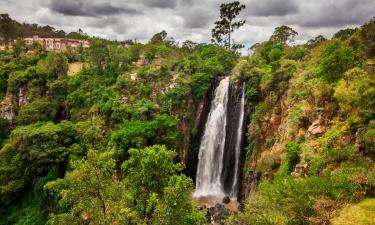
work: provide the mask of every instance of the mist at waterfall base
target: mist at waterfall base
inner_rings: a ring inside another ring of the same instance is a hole
[[[233,200],[237,200],[240,181],[240,160],[242,145],[244,117],[244,83],[237,94],[233,93],[235,89],[230,83],[230,77],[224,77],[215,90],[214,96],[211,102],[210,110],[205,125],[203,134],[201,138],[199,149],[197,173],[196,178],[196,189],[192,196],[196,199],[213,199],[218,202],[224,197],[228,196]]]

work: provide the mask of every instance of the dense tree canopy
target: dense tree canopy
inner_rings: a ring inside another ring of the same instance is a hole
[[[335,42],[326,48],[322,54],[318,69],[318,72],[321,77],[328,82],[336,82],[339,78],[343,76],[344,72],[353,67],[354,61],[353,49],[345,47],[339,42]]]
[[[154,35],[149,42],[144,44],[129,40],[121,42],[89,37],[81,30],[67,34],[50,26],[20,24],[4,14],[0,18],[0,36],[6,39],[18,39],[13,49],[0,50],[0,224],[180,224],[185,225],[217,222],[216,210],[220,208],[223,224],[329,224],[342,219],[354,208],[365,213],[364,205],[371,204],[375,185],[374,166],[375,117],[374,86],[374,19],[358,28],[339,31],[331,41],[320,35],[304,43],[290,44],[298,32],[287,26],[277,27],[269,40],[252,45],[250,56],[241,56],[233,50],[236,46],[231,34],[245,22],[237,19],[244,6],[237,2],[222,4],[219,21],[213,31],[214,45],[187,41],[179,45],[164,31]],[[219,80],[230,75],[231,98],[238,94],[236,87],[245,86],[245,134],[242,189],[244,206],[241,211],[228,215],[222,206],[208,209],[197,205],[192,198],[196,161],[192,155],[196,154],[202,126],[211,95]],[[46,37],[86,38],[91,48],[79,48],[58,52],[50,51],[37,44],[27,45],[21,38],[35,34]],[[348,217],[348,223],[355,223]]]

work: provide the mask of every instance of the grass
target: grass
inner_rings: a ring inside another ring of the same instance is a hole
[[[331,220],[332,225],[370,225],[375,224],[375,199],[371,198],[373,199],[366,199],[357,204],[355,204],[349,205],[343,208],[337,217],[336,217]]]

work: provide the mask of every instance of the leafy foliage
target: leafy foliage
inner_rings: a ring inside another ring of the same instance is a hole
[[[123,163],[122,167],[127,175],[126,181],[129,189],[129,193],[128,197],[130,202],[132,202],[131,207],[141,215],[146,218],[150,218],[155,209],[154,201],[157,196],[162,194],[164,189],[168,184],[170,177],[182,169],[182,164],[178,163],[174,163],[175,152],[167,149],[165,146],[156,145],[142,149],[130,149],[129,152],[130,156],[128,160]]]
[[[163,224],[167,225],[178,224],[184,225],[195,224],[206,224],[206,219],[204,213],[198,210],[194,205],[191,199],[191,194],[193,190],[193,184],[192,180],[184,175],[178,176],[172,176],[168,184],[164,189],[163,194],[163,198],[156,207],[154,216],[153,221],[154,224]]]
[[[45,188],[50,191],[57,194],[59,201],[59,206],[64,210],[58,214],[52,215],[49,222],[52,224],[80,224],[89,222],[93,222],[102,224],[106,224],[115,222],[125,224],[130,224],[131,220],[134,215],[127,213],[127,209],[126,205],[122,204],[121,198],[124,194],[123,184],[118,181],[114,181],[116,161],[113,158],[114,152],[109,151],[105,153],[99,154],[93,150],[89,150],[87,157],[87,161],[83,159],[71,162],[72,171],[67,173],[65,178],[52,181],[46,184]]]
[[[277,43],[280,43],[293,42],[295,37],[296,36],[299,34],[296,31],[291,28],[287,26],[283,25],[284,26],[276,27],[275,29],[271,37],[270,36],[270,41]]]
[[[55,124],[51,122],[41,122],[25,126],[20,126],[10,134],[10,143],[6,144],[0,151],[1,158],[0,165],[1,174],[0,178],[1,201],[4,203],[9,203],[10,199],[15,197],[29,182],[38,177],[43,176],[50,170],[55,167],[62,168],[69,155],[69,147],[73,144],[75,137],[75,132],[70,122],[64,120],[59,124]]]
[[[24,106],[19,112],[16,118],[15,119],[17,124],[20,125],[26,125],[40,121],[53,121],[55,118],[57,114],[57,107],[56,103],[51,102],[46,99],[38,99]]]
[[[326,81],[330,83],[335,82],[343,76],[344,72],[353,67],[354,59],[353,49],[342,46],[341,42],[336,41],[331,45],[326,48],[322,54],[318,69],[318,73],[320,77],[321,77]]]
[[[373,92],[374,80],[371,56],[367,50],[370,43],[362,40],[361,33],[371,31],[371,22],[357,29],[340,31],[333,40],[326,40],[322,35],[310,40],[306,44],[293,47],[284,42],[274,40],[254,45],[252,55],[243,63],[238,76],[247,82],[246,99],[251,120],[248,126],[248,151],[244,170],[248,177],[247,184],[251,190],[245,202],[245,210],[227,219],[226,224],[329,224],[337,221],[350,223],[361,223],[365,217],[361,216],[360,220],[347,210],[339,215],[339,211],[347,205],[354,205],[373,194],[374,179],[373,172],[374,155],[372,146],[374,141]],[[368,215],[368,208],[356,207],[357,215]],[[370,35],[366,33],[366,39],[371,39]]]
[[[345,73],[343,79],[341,79],[335,89],[335,93],[334,95],[338,101],[341,108],[345,111],[349,111],[353,110],[358,109],[364,112],[374,114],[373,110],[375,106],[374,95],[375,97],[375,88],[374,90],[375,81],[374,77],[357,67],[350,70]]]

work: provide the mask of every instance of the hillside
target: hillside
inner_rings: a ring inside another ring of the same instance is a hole
[[[331,224],[369,224],[375,223],[373,212],[358,218],[340,213],[340,209],[350,204],[356,207],[367,202],[370,206],[375,193],[374,140],[374,95],[375,91],[374,40],[375,19],[358,28],[339,31],[330,41],[318,36],[303,45],[290,46],[271,40],[255,46],[253,56],[241,61],[236,69],[237,77],[246,81],[246,96],[248,109],[251,113],[248,129],[248,143],[246,163],[244,170],[245,176],[243,193],[246,197],[245,210],[229,219],[228,224]],[[361,214],[359,207],[355,213]]]
[[[295,35],[289,27],[278,27],[268,41],[254,45],[250,56],[243,57],[236,52],[215,44],[200,44],[189,41],[179,45],[163,31],[154,35],[147,44],[111,41],[89,37],[90,47],[76,51],[51,52],[37,44],[28,45],[16,41],[14,47],[0,52],[0,219],[0,224],[208,224],[214,216],[211,210],[196,204],[191,195],[194,191],[200,142],[214,92],[223,78],[230,75],[230,87],[244,87],[246,135],[239,197],[240,210],[224,210],[214,222],[224,224],[372,224],[374,219],[375,177],[375,111],[375,18],[358,28],[341,30],[328,40],[321,36],[300,45],[291,44]],[[10,19],[17,29],[24,30],[31,25],[23,25]],[[23,34],[15,33],[10,38],[22,38]],[[41,32],[42,28],[34,25],[36,32]]]
[[[227,74],[233,67],[238,57],[220,47],[189,42],[180,48],[166,36],[165,31],[155,35],[148,44],[135,44],[124,46],[118,43],[95,39],[90,39],[90,48],[79,51],[55,52],[47,51],[38,45],[15,45],[14,49],[1,52],[1,130],[0,192],[1,196],[1,224],[43,224],[48,220],[60,225],[63,221],[73,221],[78,218],[81,222],[92,221],[96,224],[117,221],[127,221],[131,224],[151,220],[167,220],[165,211],[175,210],[168,201],[177,200],[183,205],[172,215],[181,215],[181,220],[202,221],[204,214],[196,209],[190,197],[193,187],[192,179],[180,173],[186,167],[176,161],[187,163],[190,138],[194,136],[195,114],[202,98],[211,85],[211,81],[215,76]],[[80,72],[67,76],[68,65],[79,63],[84,65]],[[141,150],[145,154],[140,158],[136,152]],[[67,190],[69,198],[62,197]],[[110,210],[110,216],[103,215]]]

